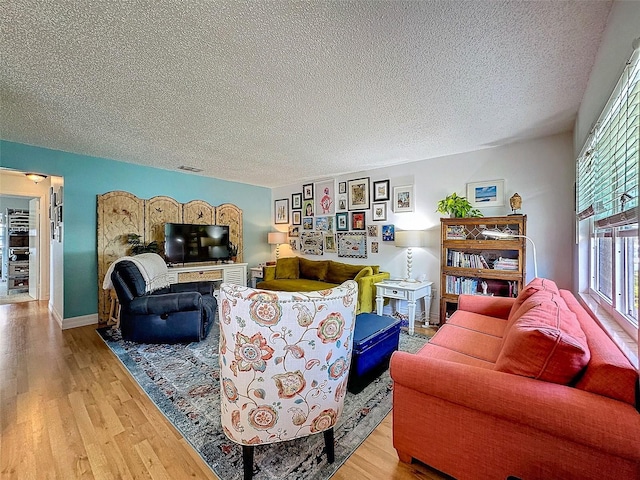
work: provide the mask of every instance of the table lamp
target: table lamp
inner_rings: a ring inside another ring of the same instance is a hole
[[[424,230],[400,230],[395,233],[395,247],[407,248],[407,276],[406,281],[413,282],[418,281],[411,278],[412,262],[412,247],[422,247],[425,245]]]
[[[284,232],[275,231],[277,232],[268,232],[268,244],[272,245],[276,245],[276,261],[279,257],[279,248],[280,244],[286,243],[287,238],[287,234]]]
[[[488,229],[481,232],[485,237],[500,239],[524,238],[530,242],[531,242],[533,254],[534,272],[534,277],[538,278],[537,264],[537,260],[536,249],[535,244],[531,238],[525,235],[515,234],[509,232],[505,232],[497,230],[488,230]]]

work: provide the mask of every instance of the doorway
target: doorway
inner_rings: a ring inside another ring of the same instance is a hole
[[[24,172],[0,168],[0,304],[15,303],[38,300],[49,300],[53,287],[53,277],[49,273],[54,271],[50,266],[52,261],[50,241],[50,191],[53,185],[62,183],[61,177],[45,177],[43,181],[36,183],[26,177]]]

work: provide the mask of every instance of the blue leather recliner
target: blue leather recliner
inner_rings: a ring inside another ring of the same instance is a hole
[[[124,340],[142,343],[176,343],[200,341],[206,338],[215,320],[217,312],[217,302],[213,294],[214,282],[194,282],[173,284],[150,293],[146,292],[145,281],[137,266],[131,261],[123,260],[116,264],[111,275],[111,280],[121,306],[120,317],[120,329]]]

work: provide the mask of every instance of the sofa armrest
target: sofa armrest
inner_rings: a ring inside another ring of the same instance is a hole
[[[429,409],[428,398],[433,397],[495,417],[522,425],[599,450],[629,458],[640,457],[640,443],[636,442],[640,435],[640,417],[634,407],[625,403],[570,387],[488,369],[398,351],[393,354],[390,363],[391,377],[396,383],[425,395],[425,400],[419,408]],[[394,403],[403,401],[394,394]]]
[[[184,292],[182,293],[172,293],[160,295],[146,295],[134,298],[128,305],[129,312],[138,315],[149,315],[147,314],[157,315],[188,311],[197,311],[202,309],[202,295],[197,292]]]
[[[263,266],[263,281],[274,280],[276,277],[276,266],[274,265],[265,265],[267,266]]]
[[[461,294],[458,299],[458,309],[466,311],[503,319],[507,320],[512,306],[516,298],[493,296],[471,295]]]
[[[375,303],[376,293],[376,288],[374,284],[382,281],[385,279],[390,278],[390,274],[387,272],[380,272],[376,274],[364,276],[357,280],[359,292],[358,296],[359,304],[358,313],[367,313],[375,311],[376,307]]]

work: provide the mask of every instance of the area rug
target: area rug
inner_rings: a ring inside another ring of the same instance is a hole
[[[219,414],[220,405],[219,396],[218,337],[214,330],[204,342],[172,345],[158,344],[140,344],[122,340],[119,330],[112,326],[97,329],[102,338],[160,410],[194,448],[215,473],[223,480],[242,479],[242,447],[227,439],[221,428]],[[314,435],[272,445],[256,446],[254,456],[254,476],[255,480],[276,479],[303,479],[324,480],[330,478],[392,409],[392,383],[388,370],[356,395],[347,392],[343,414],[335,428],[335,463],[329,464],[326,459],[323,435]],[[416,352],[428,341],[428,337],[416,334],[411,336],[401,331],[399,350]]]

